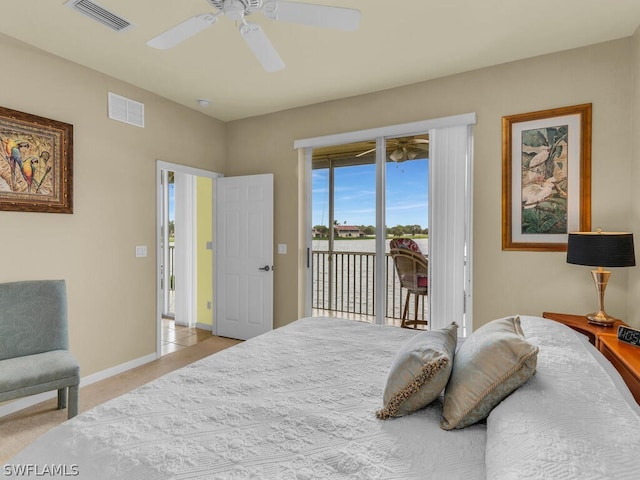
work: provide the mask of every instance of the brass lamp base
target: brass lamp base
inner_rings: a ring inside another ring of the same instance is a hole
[[[588,322],[589,323],[607,327],[612,327],[617,319],[608,315],[605,311],[600,310],[600,311],[592,313],[586,315]]]
[[[598,311],[590,314],[586,315],[588,323],[609,327],[613,326],[616,319],[608,315],[604,310],[604,295],[611,272],[605,270],[601,267],[598,268],[600,269],[591,271],[592,276],[598,296]]]

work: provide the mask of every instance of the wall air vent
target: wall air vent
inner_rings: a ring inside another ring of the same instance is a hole
[[[144,104],[110,92],[108,92],[108,112],[109,118],[115,120],[139,127],[144,128]]]
[[[107,10],[96,3],[89,0],[68,0],[65,5],[98,22],[118,32],[124,31],[130,29],[133,25],[132,23],[117,15]]]

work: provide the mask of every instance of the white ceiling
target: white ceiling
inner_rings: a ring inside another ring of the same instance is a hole
[[[206,0],[96,0],[98,4],[135,24],[134,28],[119,34],[63,5],[65,0],[1,0],[0,32],[57,55],[128,82],[224,121],[228,121],[404,85],[519,59],[630,36],[640,24],[640,0],[313,0],[304,2],[360,9],[362,16],[360,28],[354,32],[344,32],[272,21],[260,14],[252,14],[249,20],[261,24],[288,67],[276,73],[266,73],[253,57],[230,18],[221,18],[209,29],[170,50],[160,51],[147,46],[146,41],[176,24],[196,14],[216,11]],[[197,98],[211,99],[211,105],[204,109],[197,104]],[[3,72],[19,71],[19,63],[14,63]]]

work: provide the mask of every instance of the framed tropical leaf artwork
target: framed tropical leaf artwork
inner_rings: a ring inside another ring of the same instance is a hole
[[[72,171],[73,167],[73,125],[5,108],[0,107],[0,210],[30,212],[73,213]]]
[[[572,231],[590,231],[591,225],[591,103],[502,117],[503,141],[502,250],[566,251],[568,233]]]

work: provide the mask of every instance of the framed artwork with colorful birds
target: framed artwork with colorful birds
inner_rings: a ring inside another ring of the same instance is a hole
[[[73,125],[6,108],[0,106],[0,210],[11,211],[59,213],[73,213]]]

